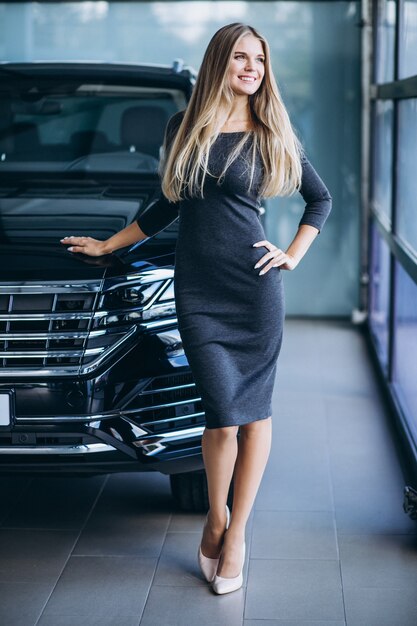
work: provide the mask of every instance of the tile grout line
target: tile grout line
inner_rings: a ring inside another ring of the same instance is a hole
[[[143,605],[142,612],[141,612],[137,626],[140,626],[143,618],[150,594],[154,585],[154,581],[159,564],[163,549],[167,540],[168,530],[171,524],[173,514],[171,509],[166,528],[164,539],[161,546],[155,565],[153,574],[149,584],[148,588]]]
[[[108,473],[99,490],[85,519],[83,524],[82,524],[70,550],[67,558],[52,588],[50,593],[47,598],[43,606],[39,615],[34,624],[36,626],[44,613],[46,607],[52,595],[55,590],[60,579],[72,555],[74,549],[82,533],[85,528],[102,493],[109,479],[109,475]]]
[[[242,626],[244,626],[245,619],[246,605],[249,582],[250,565],[251,559],[251,553],[253,537],[254,527],[255,523],[256,505],[256,497],[253,505],[253,509],[251,526],[249,542],[248,559],[247,572],[246,577],[246,585],[244,589],[243,609],[242,622]]]
[[[346,607],[341,562],[339,540],[339,536],[336,517],[336,507],[334,493],[334,488],[332,466],[330,450],[331,446],[329,428],[329,417],[327,399],[323,387],[323,399],[325,422],[327,450],[328,477],[332,503],[333,507],[333,523],[336,543],[339,571],[344,617],[344,623],[347,625]],[[322,382],[323,384],[322,372],[320,369]]]

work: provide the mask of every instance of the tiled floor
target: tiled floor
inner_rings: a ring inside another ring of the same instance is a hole
[[[199,574],[196,557],[204,516],[174,512],[167,477],[155,474],[119,475],[90,478],[0,478],[0,625],[5,626],[261,626],[413,626],[417,625],[417,526],[402,511],[404,481],[386,420],[386,414],[361,334],[347,323],[337,322],[287,320],[275,391],[272,452],[247,530],[248,556],[244,570],[245,587],[226,596],[215,596]]]

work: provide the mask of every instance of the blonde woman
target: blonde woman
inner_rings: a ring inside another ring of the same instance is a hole
[[[217,594],[232,592],[243,585],[242,571],[245,558],[245,529],[269,455],[271,443],[272,395],[282,338],[285,306],[282,270],[294,270],[323,226],[331,209],[332,199],[325,185],[308,160],[292,127],[272,72],[268,42],[254,27],[235,22],[223,27],[214,34],[206,50],[192,96],[186,110],[171,116],[167,126],[161,165],[162,197],[141,215],[137,221],[105,241],[84,237],[67,237],[61,241],[70,245],[69,250],[95,256],[106,254],[158,233],[179,216],[179,232],[176,247],[175,291],[178,324],[185,352],[202,399],[206,422],[202,443],[210,506],[198,553],[198,560],[204,576]],[[267,240],[259,217],[262,198],[293,194],[297,189],[307,203],[296,233],[286,252]],[[231,516],[226,504],[232,475],[234,479],[233,507]]]

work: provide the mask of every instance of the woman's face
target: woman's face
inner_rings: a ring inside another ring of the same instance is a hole
[[[261,41],[251,34],[247,34],[240,39],[235,46],[229,68],[229,77],[230,85],[236,95],[251,95],[255,93],[261,84],[265,71],[265,56]]]

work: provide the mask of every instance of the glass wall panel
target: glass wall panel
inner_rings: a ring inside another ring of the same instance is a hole
[[[376,80],[378,83],[391,82],[394,78],[395,37],[396,11],[396,4],[395,0],[379,0],[378,5],[377,44],[377,55],[375,60],[376,68]]]
[[[392,144],[393,138],[392,132],[393,128],[393,105],[392,101],[386,100],[380,100],[375,102],[375,135],[373,145],[373,194],[372,203],[374,208],[391,220],[392,180],[392,166],[393,148]]]
[[[390,253],[388,245],[380,235],[374,221],[371,225],[371,258],[370,275],[369,298],[369,319],[379,357],[384,368],[387,370],[388,362],[389,311],[390,285]]]
[[[407,99],[399,102],[399,132],[398,136],[399,146],[399,154],[397,172],[398,181],[397,204],[397,232],[402,239],[409,244],[417,256],[417,177],[416,173],[417,153],[417,99]]]
[[[137,62],[170,63],[178,57],[198,70],[204,50],[215,31],[225,24],[240,20],[255,26],[265,35],[270,43],[274,71],[293,124],[313,165],[326,183],[333,197],[333,211],[326,225],[296,270],[285,273],[287,313],[319,315],[349,315],[358,304],[360,184],[360,7],[360,1],[321,2],[295,1],[259,2],[231,1],[171,2],[81,2],[0,3],[0,59],[20,61],[36,59],[53,60],[93,60],[111,62]],[[266,204],[265,228],[268,239],[281,248],[287,248],[295,234],[304,206],[301,194],[290,197],[273,199]]]
[[[396,311],[394,345],[393,378],[394,387],[410,426],[413,431],[416,442],[417,440],[417,321],[417,286],[401,266],[396,262]]]
[[[417,75],[417,0],[404,0],[403,11],[403,27],[400,36],[401,53],[400,54],[400,68],[399,73],[401,78]]]

